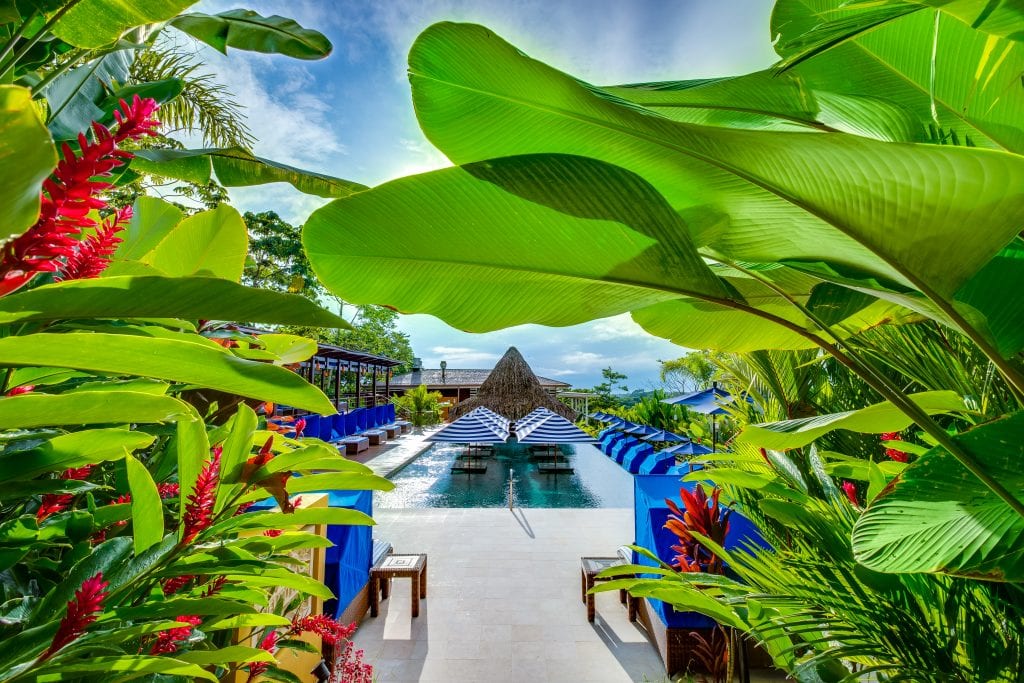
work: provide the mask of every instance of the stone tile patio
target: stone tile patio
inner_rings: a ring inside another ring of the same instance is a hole
[[[426,552],[429,556],[428,595],[416,620],[411,619],[409,580],[394,580],[391,598],[383,603],[378,618],[366,617],[355,637],[382,683],[414,681],[478,682],[483,681],[666,681],[659,656],[640,629],[629,622],[615,592],[597,595],[597,619],[590,625],[580,598],[579,557],[586,555],[608,555],[633,535],[632,509],[490,509],[470,509],[405,509],[376,511],[377,535],[392,542],[396,552]]]

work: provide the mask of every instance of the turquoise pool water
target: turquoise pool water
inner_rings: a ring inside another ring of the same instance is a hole
[[[493,456],[481,459],[487,466],[486,473],[451,473],[451,468],[464,447],[450,444],[435,444],[390,478],[396,485],[395,490],[386,493],[376,492],[374,504],[377,508],[476,507],[506,507],[510,472],[514,480],[517,506],[525,508],[560,508],[631,507],[633,503],[633,477],[591,445],[582,444],[562,446],[562,453],[574,469],[574,473],[541,473],[538,466],[541,461],[532,459],[526,447],[512,443],[497,446]]]

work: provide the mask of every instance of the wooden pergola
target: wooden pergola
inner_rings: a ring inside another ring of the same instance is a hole
[[[394,367],[401,365],[399,360],[328,344],[319,344],[317,353],[307,361],[300,364],[297,372],[332,398],[338,410],[355,408],[365,405],[376,405],[378,398],[378,381],[382,380],[384,390],[381,395],[387,400],[391,377]],[[342,373],[352,376],[354,392],[342,394]],[[363,386],[366,376],[370,376],[369,394],[365,393]]]

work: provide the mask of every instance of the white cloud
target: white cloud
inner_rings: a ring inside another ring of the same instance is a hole
[[[559,359],[564,365],[573,366],[577,369],[593,369],[608,363],[612,360],[604,355],[587,351],[576,351],[574,352],[561,355]]]
[[[645,331],[627,313],[616,316],[597,320],[590,324],[590,330],[593,339],[603,341],[621,339],[647,339],[651,336]]]

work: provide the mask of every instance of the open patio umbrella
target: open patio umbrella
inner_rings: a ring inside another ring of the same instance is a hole
[[[718,415],[722,415],[728,412],[723,406],[735,401],[734,397],[729,392],[719,388],[717,382],[714,382],[711,388],[662,400],[664,403],[682,405],[696,412],[712,415],[712,426],[713,450],[717,450],[717,425],[716,420]],[[752,401],[747,396],[746,401]]]
[[[478,443],[485,444],[503,443],[508,439],[509,433],[507,424],[503,426],[481,414],[470,413],[458,419],[429,436],[424,440],[436,442],[459,443]]]
[[[532,422],[521,429],[517,426],[516,436],[519,443],[544,444],[585,443],[597,443],[597,440],[568,420],[552,413],[540,420]]]
[[[627,433],[641,438],[662,431],[648,425],[633,425],[635,426],[622,430]]]
[[[612,428],[618,431],[628,432],[628,430],[639,426],[635,423],[619,418],[618,421],[612,421]]]
[[[647,442],[665,443],[685,443],[689,441],[688,437],[683,436],[664,430],[658,430],[655,433],[640,437]]]
[[[703,445],[691,441],[679,445],[664,449],[660,452],[665,453],[670,453],[676,455],[698,455],[709,454],[714,451]]]

